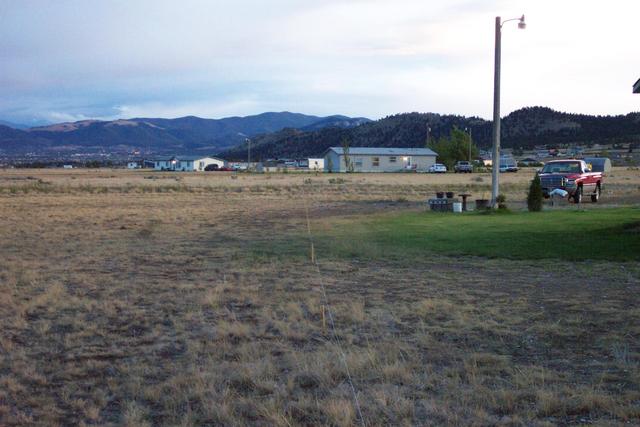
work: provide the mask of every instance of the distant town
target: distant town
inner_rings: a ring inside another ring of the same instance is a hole
[[[169,155],[144,155],[138,151],[127,155],[103,153],[98,155],[82,154],[54,157],[34,153],[8,158],[0,158],[0,168],[98,168],[102,167],[132,169],[152,169],[160,171],[199,171],[203,172],[222,171],[251,171],[260,173],[277,172],[329,172],[324,152],[313,157],[295,158],[273,158],[254,160],[250,162],[229,160],[217,156]],[[550,160],[564,158],[609,157],[615,166],[640,166],[640,144],[634,143],[605,145],[595,144],[588,146],[571,146],[549,147],[545,145],[536,146],[530,150],[507,148],[502,150],[502,157],[512,159],[516,162],[518,167],[538,167]],[[470,161],[479,168],[492,166],[492,156],[490,150],[479,150],[479,154]],[[404,165],[376,171],[383,172],[421,171]],[[376,170],[370,169],[366,172],[375,172]],[[330,170],[335,173],[340,170]]]

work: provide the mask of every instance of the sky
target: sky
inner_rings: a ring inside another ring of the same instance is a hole
[[[0,119],[18,123],[35,124],[92,119],[197,116],[211,118],[252,115],[267,111],[288,111],[319,115],[342,114],[376,119],[393,114],[418,111],[492,118],[495,23],[496,15],[506,19],[526,15],[527,28],[519,31],[517,21],[505,23],[502,32],[502,116],[523,107],[539,105],[574,113],[609,115],[640,111],[640,95],[632,95],[632,85],[640,76],[640,24],[640,0],[259,0],[55,0],[0,0]]]

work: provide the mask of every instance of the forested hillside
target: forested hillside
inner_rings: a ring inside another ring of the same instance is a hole
[[[469,117],[428,113],[405,113],[391,116],[353,128],[326,128],[314,131],[287,129],[275,133],[258,136],[252,140],[252,150],[254,158],[277,158],[314,156],[322,154],[328,147],[341,145],[346,140],[352,146],[408,147],[424,147],[428,138],[437,138],[449,135],[453,127],[471,132],[474,142],[482,148],[487,148],[491,146],[492,122],[476,117]],[[594,116],[564,113],[543,107],[530,107],[517,110],[502,119],[502,146],[509,147],[529,148],[543,144],[549,145],[570,144],[590,145],[595,143],[640,142],[640,113],[632,113],[622,116]],[[221,153],[225,158],[246,158],[246,145],[243,144]]]

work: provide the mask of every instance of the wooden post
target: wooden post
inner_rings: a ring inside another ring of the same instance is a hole
[[[326,321],[325,310],[325,306],[324,304],[320,307],[322,307],[322,321],[323,329],[326,333]]]

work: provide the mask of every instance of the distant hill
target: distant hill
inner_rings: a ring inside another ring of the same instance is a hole
[[[29,127],[28,125],[20,124],[7,121],[3,120],[0,120],[0,125],[10,127],[16,129],[28,129]]]
[[[17,152],[30,151],[42,149],[47,149],[51,143],[47,139],[42,139],[27,132],[3,125],[0,125],[0,155],[3,151],[8,152]]]
[[[492,122],[476,117],[469,117],[428,113],[406,113],[387,117],[374,122],[368,122],[354,128],[326,128],[315,130],[285,129],[276,133],[262,135],[252,139],[252,155],[256,158],[276,158],[316,156],[322,154],[328,147],[341,145],[343,140],[347,140],[351,146],[411,147],[421,147],[425,145],[429,127],[431,139],[448,135],[452,128],[468,129],[472,134],[473,139],[482,149],[491,147]],[[530,148],[537,145],[581,144],[631,142],[640,141],[640,113],[634,113],[618,116],[594,116],[564,113],[543,107],[529,107],[515,111],[502,119],[502,130],[501,143],[503,147],[515,147]],[[246,145],[242,144],[220,154],[224,157],[241,159],[246,156]]]
[[[502,120],[502,138],[508,146],[515,146],[530,147],[537,144],[586,144],[640,141],[640,113],[636,112],[624,115],[610,116],[595,116],[560,112],[544,107],[528,107],[513,112]]]
[[[36,127],[23,131],[11,128],[0,132],[0,154],[10,155],[29,152],[68,153],[129,153],[137,150],[141,152],[181,154],[216,153],[237,145],[245,140],[259,134],[267,134],[279,131],[285,128],[297,128],[320,129],[327,126],[352,127],[369,120],[362,118],[353,119],[343,116],[322,117],[286,112],[270,112],[253,116],[218,119],[207,119],[191,116],[173,119],[147,118],[107,121],[89,120]]]

